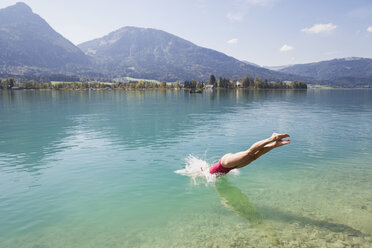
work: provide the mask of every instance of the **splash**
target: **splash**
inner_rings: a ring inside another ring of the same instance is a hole
[[[210,164],[204,160],[199,158],[192,155],[189,155],[189,156],[185,158],[185,168],[180,170],[176,170],[175,173],[192,178],[194,184],[215,182],[217,178],[215,174],[210,174],[209,172],[209,168]],[[238,175],[241,173],[236,169],[230,171],[230,174],[234,175]]]
[[[194,183],[197,184],[199,183],[200,179],[205,182],[210,183],[208,182],[213,182],[216,180],[216,176],[209,173],[209,167],[210,165],[204,160],[196,157],[192,155],[189,155],[189,156],[185,158],[185,168],[180,170],[176,170],[175,173],[185,176],[188,176],[192,178]]]

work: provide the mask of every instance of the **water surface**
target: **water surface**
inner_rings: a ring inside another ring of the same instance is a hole
[[[225,90],[191,94],[179,91],[0,91],[0,247],[251,247],[281,246],[286,247],[345,247],[350,246],[371,247],[372,243],[372,90],[346,89],[328,90],[312,89],[305,91],[273,91]],[[185,159],[191,154],[212,164],[225,153],[245,150],[254,142],[267,137],[274,132],[290,132],[292,144],[273,151],[241,170],[239,175],[228,175],[210,184],[202,179],[196,181],[173,172],[185,167]]]

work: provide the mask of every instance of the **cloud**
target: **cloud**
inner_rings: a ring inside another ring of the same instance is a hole
[[[235,44],[239,41],[238,40],[237,38],[235,38],[228,40],[227,43],[230,44]]]
[[[239,21],[243,20],[244,14],[242,13],[234,13],[230,12],[227,14],[227,18],[231,21]]]
[[[284,45],[280,48],[281,53],[282,52],[285,52],[290,51],[294,49],[294,47],[286,44]]]
[[[372,32],[372,26],[370,26],[367,28],[367,32]]]
[[[312,28],[307,28],[301,29],[302,32],[318,34],[319,33],[325,33],[330,32],[335,29],[337,28],[337,26],[331,23],[327,23],[329,24],[316,24],[311,27]]]

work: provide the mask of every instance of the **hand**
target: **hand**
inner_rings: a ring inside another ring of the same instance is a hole
[[[282,139],[290,137],[290,135],[286,133],[284,134],[279,134],[274,132],[271,137],[276,141],[282,140]]]
[[[290,140],[280,140],[275,142],[274,143],[274,147],[278,147],[288,144],[290,144]]]

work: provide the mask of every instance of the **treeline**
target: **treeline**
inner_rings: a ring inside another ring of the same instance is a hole
[[[272,82],[268,82],[268,80],[262,80],[256,77],[253,79],[247,76],[241,79],[237,80],[231,80],[228,78],[220,77],[217,81],[214,75],[211,75],[208,83],[196,81],[195,80],[189,81],[184,81],[184,87],[187,88],[194,89],[192,88],[200,89],[204,88],[208,85],[212,86],[215,88],[242,88],[265,89],[307,89],[307,84],[304,82],[294,81],[287,83],[280,81]]]
[[[149,82],[139,81],[137,82],[125,82],[123,83],[121,82],[114,84],[115,87],[119,89],[158,89],[156,88],[163,89],[181,89],[182,87],[180,83],[178,82],[172,83],[168,83],[164,81],[159,83]]]
[[[117,83],[105,82],[46,82],[48,83],[32,81],[17,82],[12,78],[8,78],[6,79],[0,80],[0,89],[6,90],[7,89],[53,89],[57,90],[61,89],[80,90],[103,89],[157,89],[155,88],[164,89],[178,89],[182,88],[179,82],[173,83],[162,82],[160,83],[153,83],[141,81],[137,82],[121,82]]]
[[[268,82],[268,80],[263,80],[256,77],[252,79],[247,76],[239,81],[241,83],[241,87],[246,88],[268,89],[307,89],[307,85],[305,82],[295,81],[288,83],[281,81],[272,82]]]
[[[191,81],[185,81],[183,85],[184,88],[189,89],[201,89],[205,88],[206,84],[206,83],[198,81],[193,80]]]
[[[273,82],[269,82],[266,80],[262,80],[256,77],[253,79],[247,76],[247,77],[237,80],[231,80],[227,78],[220,77],[217,81],[213,74],[212,76],[211,74],[209,82],[190,80],[192,81],[186,81],[182,84],[179,82],[172,83],[162,82],[160,83],[140,81],[136,82],[118,82],[114,83],[110,82],[53,82],[41,83],[34,81],[17,82],[11,78],[1,80],[0,89],[55,89],[57,90],[62,89],[81,90],[104,89],[183,89],[181,88],[190,89],[203,89],[208,87],[219,88],[240,88],[263,89],[307,89],[307,84],[303,82],[295,81],[288,83],[280,81]]]

